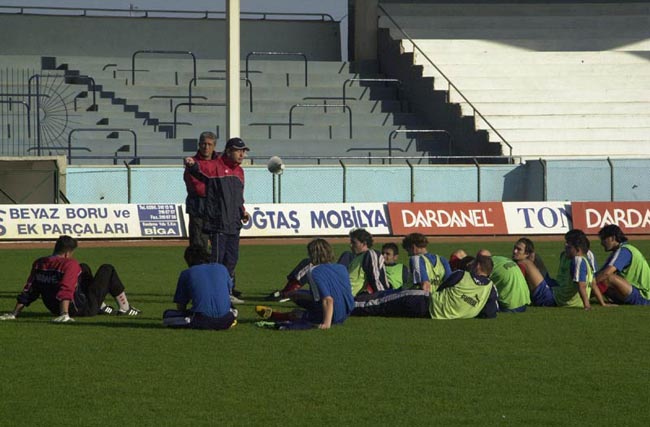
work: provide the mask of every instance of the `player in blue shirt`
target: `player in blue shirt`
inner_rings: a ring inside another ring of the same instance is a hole
[[[606,251],[611,253],[604,265],[596,274],[596,280],[602,293],[615,303],[635,305],[650,305],[650,268],[645,257],[637,248],[630,244],[623,231],[616,224],[610,224],[603,227],[599,232],[600,243]]]
[[[209,256],[201,246],[191,245],[185,251],[185,259],[189,268],[180,273],[174,298],[177,308],[176,310],[167,310],[163,315],[163,324],[167,326],[200,329],[228,329],[236,324],[237,311],[231,307],[230,294],[233,286],[232,279],[227,269],[224,265],[209,262]],[[192,301],[192,308],[188,311],[187,306]]]
[[[261,321],[260,326],[266,326],[281,329],[305,329],[317,326],[320,329],[329,329],[331,325],[343,323],[350,314],[354,307],[354,303],[348,271],[343,265],[333,263],[333,251],[331,246],[325,239],[315,239],[308,244],[307,249],[311,267],[306,276],[309,284],[309,290],[298,290],[291,292],[287,295],[293,301],[302,308],[288,312],[275,312],[272,308],[265,306],[257,306],[256,311],[261,317],[275,321],[271,325]]]
[[[407,251],[410,257],[409,262],[409,268],[411,272],[411,282],[414,287],[430,292],[435,291],[440,284],[450,276],[452,270],[446,258],[427,252],[428,240],[422,233],[411,233],[403,238],[402,244],[403,248]]]

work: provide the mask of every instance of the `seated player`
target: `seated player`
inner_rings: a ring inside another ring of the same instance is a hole
[[[498,311],[497,292],[489,277],[492,271],[492,261],[490,257],[478,254],[476,258],[466,257],[463,264],[467,270],[456,270],[441,284],[432,292],[421,290],[404,290],[400,292],[387,291],[378,293],[363,301],[356,300],[353,315],[362,316],[407,317],[443,319],[495,318]]]
[[[303,290],[294,290],[287,295],[302,308],[288,312],[278,312],[267,306],[257,306],[256,311],[261,317],[274,321],[271,325],[262,322],[259,326],[268,326],[279,329],[305,329],[315,327],[322,329],[328,329],[334,324],[339,324],[345,321],[354,307],[354,301],[348,272],[343,265],[333,263],[333,251],[331,246],[325,239],[315,239],[308,244],[307,249],[309,261],[311,266],[306,275],[309,285],[309,291]]]
[[[528,238],[523,237],[517,240],[513,248],[513,254],[512,259],[518,262],[524,259],[530,260],[544,277],[547,282],[552,286],[556,286],[554,279],[552,279],[546,267],[540,254],[535,251],[534,243]]]
[[[560,260],[569,266],[560,266],[555,286],[551,287],[541,278],[537,286],[529,284],[532,304],[536,306],[551,307],[575,307],[587,310],[591,309],[589,298],[592,291],[601,305],[606,305],[593,279],[593,270],[590,262],[586,257],[589,245],[587,237],[583,234],[573,233],[565,237],[565,261]],[[540,272],[536,273],[541,277]]]
[[[384,264],[388,281],[392,289],[400,289],[409,287],[409,272],[407,267],[403,264],[398,262],[399,252],[398,246],[394,243],[390,242],[383,244],[381,252],[384,258]]]
[[[449,262],[450,267],[452,271],[454,271],[460,269],[460,263],[466,256],[467,258],[467,253],[462,249],[457,249],[450,255]]]
[[[499,311],[506,312],[524,312],[530,303],[530,294],[525,277],[516,263],[510,259],[502,256],[494,256],[486,249],[481,249],[478,253],[492,258],[493,264],[493,269],[490,278],[498,292]]]
[[[590,242],[587,236],[582,230],[578,229],[573,229],[567,232],[566,232],[564,237],[566,242],[567,240],[572,239],[576,236],[580,235],[584,236],[587,240],[587,245],[588,250],[586,256],[587,259],[591,265],[594,272],[598,272],[598,266],[596,258],[594,254],[590,249]],[[561,260],[566,255],[566,251],[562,251],[560,255]]]
[[[364,229],[354,229],[349,233],[351,251],[343,253],[337,262],[347,267],[352,288],[352,292],[355,297],[389,289],[390,287],[384,266],[384,259],[382,255],[372,248],[373,238],[371,234]],[[287,277],[287,283],[282,290],[272,292],[266,299],[272,301],[289,301],[288,295],[292,292],[299,289],[307,283],[307,274],[311,268],[310,261],[307,257],[297,265]]]
[[[75,238],[63,235],[59,237],[55,243],[53,255],[39,258],[32,265],[31,271],[23,290],[17,297],[17,303],[13,311],[0,316],[1,320],[11,320],[16,318],[23,309],[40,297],[48,310],[56,316],[52,322],[62,323],[74,321],[74,317],[90,317],[99,314],[110,314],[115,312],[119,315],[138,316],[141,312],[137,309],[130,306],[122,283],[114,267],[107,264],[101,265],[94,277],[89,266],[85,264],[80,264],[73,256],[78,244]],[[119,307],[117,311],[112,307],[104,303],[104,299],[109,294],[114,297]]]
[[[444,257],[427,252],[428,240],[423,234],[417,233],[411,233],[403,238],[402,246],[408,253],[410,257],[409,261],[411,276],[411,280],[415,287],[430,292],[436,289],[451,273],[451,268],[448,261]]]
[[[225,265],[214,263],[209,263],[209,256],[202,246],[192,245],[185,249],[184,258],[189,268],[181,272],[177,284],[174,300],[177,306],[177,310],[166,310],[163,314],[163,322],[165,326],[186,328],[219,330],[228,329],[236,325],[237,311],[231,307],[230,295],[232,290],[232,279]],[[188,311],[187,306],[192,301],[192,308]]]
[[[628,243],[628,239],[620,228],[616,225],[611,224],[603,227],[599,232],[600,241],[605,251],[612,253],[606,261],[604,265],[596,274],[596,281],[602,292],[615,303],[634,305],[650,305],[650,268],[643,254],[635,247]]]

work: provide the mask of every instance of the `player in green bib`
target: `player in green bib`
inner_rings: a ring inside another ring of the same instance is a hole
[[[587,237],[583,234],[566,234],[565,239],[565,253],[561,258],[557,276],[555,282],[556,286],[550,287],[543,279],[539,285],[530,287],[532,303],[537,306],[550,306],[583,308],[589,311],[591,307],[589,299],[592,291],[602,306],[607,305],[595,284],[592,266],[587,257],[589,249],[589,243]]]
[[[440,319],[448,319],[492,318],[496,317],[498,309],[497,292],[489,277],[492,271],[492,261],[490,257],[478,254],[475,259],[465,263],[467,270],[456,270],[441,284],[432,292],[416,289],[405,290],[398,292],[392,291],[380,292],[367,299],[356,301],[353,315],[364,316],[409,317]]]
[[[428,243],[428,239],[422,233],[411,233],[403,238],[402,243],[402,247],[409,253],[409,268],[411,275],[411,282],[414,288],[425,290],[430,292],[436,290],[441,283],[448,278],[451,273],[451,268],[447,259],[439,255],[429,253],[427,249]]]
[[[492,257],[493,265],[493,269],[490,278],[496,287],[498,292],[499,310],[505,312],[523,312],[530,303],[530,294],[525,277],[516,262],[504,256],[492,256],[488,250],[484,249],[478,252],[480,254]]]
[[[596,274],[596,280],[601,290],[609,298],[616,303],[634,305],[650,305],[650,268],[644,256],[638,249],[631,245],[622,230],[617,225],[611,224],[603,227],[599,232],[601,244],[605,250],[612,253],[606,261],[604,265]]]
[[[398,262],[399,252],[397,244],[391,242],[383,244],[381,252],[384,258],[384,265],[388,281],[392,289],[405,289],[409,287],[409,272],[407,267],[403,264]]]

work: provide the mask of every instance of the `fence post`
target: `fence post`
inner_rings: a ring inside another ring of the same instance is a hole
[[[481,202],[481,172],[480,165],[475,157],[473,160],[477,168],[477,202]]]
[[[611,157],[607,157],[607,161],[610,167],[610,201],[614,202],[614,170],[613,163],[610,158]]]
[[[132,183],[131,169],[129,165],[126,161],[123,161],[123,162],[127,169],[127,203],[131,204],[132,195],[131,191]]]
[[[343,169],[343,179],[342,198],[342,202],[345,203],[346,201],[346,181],[347,177],[346,176],[347,172],[346,167],[342,160],[339,159],[339,162],[341,166]]]
[[[414,168],[410,161],[407,158],[406,162],[410,169],[410,202],[414,202],[415,197],[414,178]]]
[[[542,165],[543,177],[543,201],[547,201],[547,164],[545,159],[540,158],[539,160],[541,165]]]

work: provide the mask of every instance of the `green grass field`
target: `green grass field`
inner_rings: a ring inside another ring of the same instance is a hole
[[[636,307],[595,308],[590,312],[573,309],[532,308],[522,314],[503,314],[494,320],[437,321],[425,319],[350,318],[345,324],[326,331],[273,331],[256,328],[254,308],[270,290],[283,286],[285,275],[305,252],[304,245],[242,246],[237,283],[247,302],[240,306],[239,325],[227,332],[165,330],[161,325],[161,314],[171,303],[178,273],[185,267],[182,260],[183,247],[83,248],[83,241],[75,256],[95,269],[103,262],[114,263],[126,285],[130,303],[144,311],[141,318],[98,317],[77,319],[75,324],[55,325],[39,300],[17,320],[0,322],[0,359],[1,373],[0,425],[191,425],[588,425],[648,425],[650,414],[647,410],[650,308]],[[4,250],[0,250],[0,312],[11,310],[33,259],[49,250]],[[446,256],[461,245],[471,252],[486,246],[496,254],[510,255],[512,243],[432,243],[429,250]],[[563,244],[558,242],[538,242],[538,249],[553,273]],[[646,255],[650,252],[650,240],[635,242]],[[600,247],[593,245],[600,264],[606,259]],[[346,245],[336,245],[338,254]]]

